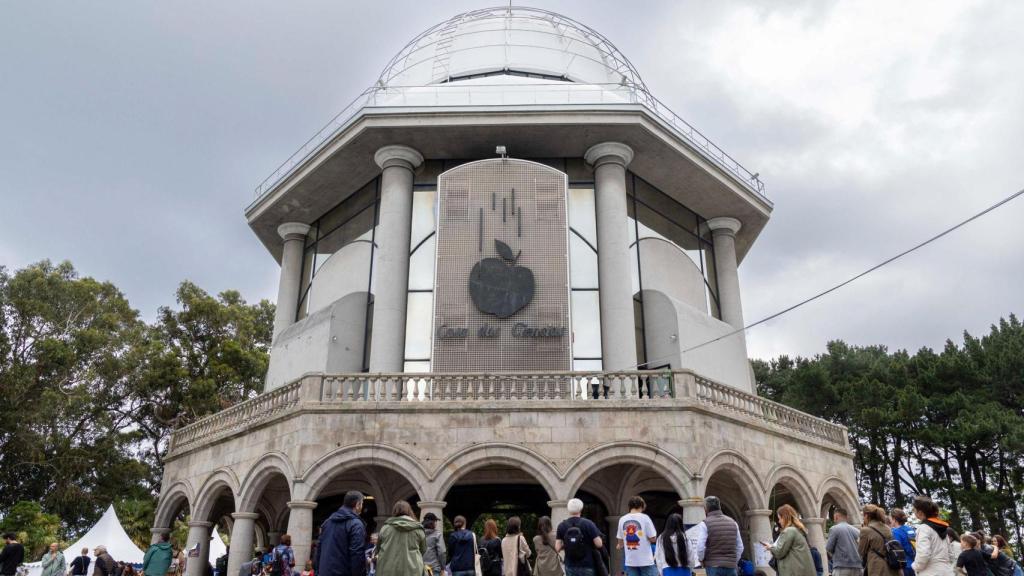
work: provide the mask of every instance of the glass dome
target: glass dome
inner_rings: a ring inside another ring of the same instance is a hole
[[[534,8],[516,7],[501,7],[477,10],[460,14],[427,30],[408,43],[386,66],[377,83],[381,88],[424,86],[456,82],[491,76],[515,76],[527,78],[588,84],[626,86],[646,94],[646,87],[632,64],[612,43],[595,30],[559,14]]]

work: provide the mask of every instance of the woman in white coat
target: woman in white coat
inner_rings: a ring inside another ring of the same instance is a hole
[[[945,522],[938,518],[939,510],[938,506],[928,496],[916,496],[913,502],[914,515],[922,523],[917,527],[916,548],[916,553],[912,568],[917,576],[953,576],[955,572],[955,557],[952,552],[949,537],[949,525]]]

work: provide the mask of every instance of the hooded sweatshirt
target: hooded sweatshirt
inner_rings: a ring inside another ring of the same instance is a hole
[[[170,542],[160,542],[150,546],[145,554],[143,564],[143,573],[147,576],[165,576],[168,571],[172,561],[173,554],[172,547]]]
[[[956,558],[952,550],[953,546],[947,538],[949,524],[937,518],[929,518],[918,526],[916,540],[916,549],[912,567],[917,576],[948,576],[954,573],[954,566]]]
[[[328,518],[322,526],[317,551],[317,576],[365,576],[367,568],[365,552],[366,530],[363,521],[351,508],[342,507]]]
[[[383,576],[422,576],[424,572],[423,553],[426,548],[425,532],[421,524],[412,518],[405,516],[399,516],[388,519],[379,533],[377,549],[377,573]]]
[[[475,569],[475,556],[476,550],[474,544],[474,533],[463,528],[452,533],[449,537],[449,542],[448,546],[451,562],[451,568],[452,572],[463,571],[471,571]]]

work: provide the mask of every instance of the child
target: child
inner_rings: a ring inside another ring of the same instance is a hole
[[[979,540],[970,534],[966,534],[961,537],[961,547],[962,551],[957,561],[956,566],[965,570],[968,576],[988,576],[988,571],[983,554],[978,548]]]

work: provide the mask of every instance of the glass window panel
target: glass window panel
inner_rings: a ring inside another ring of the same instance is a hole
[[[413,209],[410,240],[410,250],[414,249],[422,240],[435,231],[436,227],[436,205],[437,194],[436,190],[417,190],[413,195]]]
[[[319,224],[320,244],[319,253],[336,251],[337,247],[325,249],[322,245],[325,239],[337,228],[344,225],[350,231],[343,237],[336,237],[331,242],[344,244],[350,239],[360,236],[364,232],[370,229],[374,224],[373,208],[376,201],[376,179],[369,182],[358,191],[351,195],[320,218]],[[357,218],[357,222],[350,222]]]
[[[434,286],[434,274],[436,258],[435,256],[436,236],[432,236],[427,240],[410,256],[408,289],[413,290],[432,290]]]
[[[594,190],[590,188],[569,188],[568,216],[569,225],[592,245],[597,247],[596,220]]]
[[[603,370],[603,363],[601,359],[595,360],[588,359],[584,360],[579,360],[573,359],[573,371],[591,371],[598,372]]]
[[[572,289],[583,288],[598,288],[598,260],[596,252],[575,234],[570,233],[570,285]]]
[[[405,348],[405,358],[422,359],[431,357],[433,305],[433,292],[416,292],[408,294],[407,306],[407,318]]]
[[[635,294],[640,291],[639,258],[638,246],[635,242],[631,245],[630,252],[630,271],[632,292]]]
[[[305,318],[308,313],[309,292],[313,274],[314,250],[310,248],[305,250],[304,254],[303,271],[300,283],[299,302],[297,319]]]
[[[573,336],[573,357],[602,357],[601,348],[601,339],[599,293],[595,291],[571,291],[571,305]]]
[[[436,185],[438,176],[444,169],[444,162],[441,160],[426,160],[420,169],[415,172],[414,181],[414,185],[432,184]]]
[[[566,159],[565,170],[568,176],[569,182],[594,182],[594,173],[592,167],[586,164],[583,158],[571,158]]]
[[[431,363],[428,361],[405,361],[403,371],[406,373],[429,373]]]

